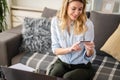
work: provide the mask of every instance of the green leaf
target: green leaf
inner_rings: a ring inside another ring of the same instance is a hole
[[[0,31],[3,31],[7,29],[6,17],[6,13],[9,12],[8,6],[6,0],[0,0]]]

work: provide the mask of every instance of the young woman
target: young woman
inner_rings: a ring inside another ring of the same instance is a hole
[[[87,19],[85,10],[86,4],[86,0],[63,0],[63,4],[62,7],[57,16],[52,19],[51,24],[51,31],[52,47],[53,53],[58,56],[58,60],[53,64],[51,69],[49,73],[49,75],[54,76],[61,77],[70,80],[91,80],[93,76],[93,70],[91,64],[91,60],[94,55],[95,55],[95,51],[94,47],[95,47],[93,40],[94,40],[94,27],[92,22],[88,19]]]

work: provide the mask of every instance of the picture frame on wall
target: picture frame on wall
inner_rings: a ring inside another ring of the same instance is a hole
[[[103,0],[102,11],[103,12],[108,13],[112,13],[114,8],[115,2],[115,0]]]

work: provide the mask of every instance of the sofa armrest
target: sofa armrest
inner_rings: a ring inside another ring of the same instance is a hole
[[[5,31],[5,32],[0,33],[0,65],[5,65],[9,66],[11,63],[11,59],[16,55],[19,53],[19,48],[21,44],[22,40],[22,34],[20,33],[21,34],[9,32]]]

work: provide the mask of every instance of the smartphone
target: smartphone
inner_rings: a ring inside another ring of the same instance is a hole
[[[90,41],[80,41],[80,43],[88,42],[92,42]]]

